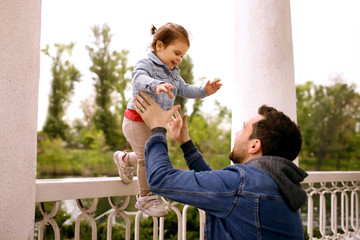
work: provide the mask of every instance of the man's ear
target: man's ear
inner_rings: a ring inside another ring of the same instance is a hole
[[[250,144],[249,153],[255,155],[253,154],[257,154],[262,153],[262,148],[261,141],[258,139],[252,139]]]

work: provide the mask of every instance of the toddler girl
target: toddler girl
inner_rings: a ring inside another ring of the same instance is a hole
[[[132,75],[132,98],[127,105],[122,126],[124,135],[131,146],[134,152],[128,153],[124,151],[118,151],[114,153],[113,158],[118,168],[120,177],[124,183],[130,183],[133,178],[133,167],[137,164],[137,174],[140,192],[140,196],[135,206],[136,208],[150,216],[159,217],[166,216],[167,212],[164,206],[162,205],[157,196],[150,192],[146,178],[145,158],[144,154],[145,142],[150,136],[150,130],[139,115],[134,109],[134,96],[142,91],[147,93],[159,106],[165,110],[169,110],[173,105],[176,95],[186,98],[203,98],[217,92],[222,85],[218,79],[212,82],[208,81],[204,87],[199,87],[186,84],[184,80],[180,77],[178,65],[182,62],[182,58],[188,50],[190,45],[188,33],[182,26],[168,22],[157,30],[153,25],[151,32],[154,37],[151,46],[151,51],[146,58],[139,61],[136,65]]]

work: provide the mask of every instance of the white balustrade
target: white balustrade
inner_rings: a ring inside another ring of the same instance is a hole
[[[359,217],[359,205],[360,183],[360,172],[310,172],[308,177],[304,180],[303,185],[307,193],[308,198],[307,211],[307,232],[309,236],[309,239],[329,239],[360,240]],[[318,229],[321,236],[314,236],[314,224]]]
[[[97,239],[97,231],[96,220],[93,216],[99,199],[107,196],[111,209],[102,215],[108,215],[107,228],[107,239],[112,239],[112,227],[118,217],[123,217],[125,224],[126,240],[130,240],[131,230],[130,216],[135,215],[134,225],[135,233],[134,239],[138,240],[140,235],[140,223],[143,212],[128,212],[124,210],[129,206],[130,196],[138,195],[138,186],[136,177],[131,184],[123,184],[119,177],[101,177],[99,178],[74,178],[52,179],[36,179],[36,202],[39,203],[40,211],[43,217],[38,227],[38,239],[42,240],[45,225],[50,225],[53,230],[55,240],[60,239],[60,229],[54,219],[60,206],[60,201],[75,199],[78,207],[81,212],[75,223],[75,239],[80,239],[80,223],[84,220],[91,224],[92,232],[92,239]],[[360,240],[359,211],[360,172],[309,172],[309,176],[304,180],[303,185],[308,195],[307,210],[307,222],[304,221],[310,239]],[[174,211],[177,217],[178,229],[178,240],[186,240],[186,232],[187,212],[190,206],[185,205],[181,213],[177,207],[177,203],[161,198],[169,211]],[[157,218],[153,216],[153,239],[164,240],[164,223],[166,217]],[[204,239],[205,212],[199,209],[199,239]],[[120,196],[124,198],[123,204],[116,204],[113,197]],[[53,207],[48,212],[45,208],[45,202],[53,202]],[[86,207],[83,202],[84,198],[91,202],[90,207]],[[313,236],[317,228],[321,237]]]

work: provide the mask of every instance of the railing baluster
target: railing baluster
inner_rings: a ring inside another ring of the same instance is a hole
[[[130,196],[126,196],[125,199],[124,203],[122,205],[116,204],[114,202],[113,197],[108,197],[108,201],[113,210],[109,215],[108,217],[108,221],[107,226],[108,226],[107,231],[107,240],[113,239],[112,238],[112,223],[113,219],[115,222],[115,217],[120,217],[120,216],[124,219],[125,223],[126,233],[126,240],[130,240],[131,229],[131,225],[129,216],[123,211],[128,205],[130,201]]]
[[[38,240],[43,240],[43,236],[44,228],[45,226],[50,224],[53,230],[54,234],[55,240],[60,240],[60,231],[58,226],[55,220],[53,219],[56,215],[60,205],[60,202],[58,201],[54,202],[53,203],[53,207],[51,211],[46,211],[44,202],[41,202],[39,205],[40,211],[43,217],[43,218],[39,225],[38,234]]]
[[[198,208],[199,216],[199,239],[202,240],[204,239],[204,235],[205,217],[206,219],[204,210],[199,209]],[[191,206],[187,205],[184,205],[182,213],[182,239],[185,240],[186,240],[187,218],[187,214],[188,208]]]
[[[331,194],[331,229],[334,235],[338,234],[337,233],[337,225],[338,227],[337,220],[337,194],[336,196],[337,191],[333,191]]]
[[[326,236],[326,205],[325,192],[323,191],[321,192],[320,193],[320,199],[319,206],[320,210],[319,215],[319,229],[322,236]]]
[[[185,240],[186,240],[186,236],[187,224],[186,225],[187,221],[187,211],[189,207],[189,205],[184,205],[182,213],[183,213],[183,219],[182,217],[183,222],[182,235],[182,239]]]
[[[355,214],[358,213],[359,213],[359,196],[358,198],[359,189],[353,181],[353,186],[356,186],[352,189],[351,194],[351,224],[352,228],[354,231],[355,232],[359,231],[359,214]]]
[[[164,240],[164,217],[160,217],[160,221],[159,225],[160,223],[159,230],[159,240]]]
[[[135,234],[134,232],[135,236],[134,235],[135,239],[135,240],[139,240],[140,221],[141,215],[142,217],[142,212],[138,211],[135,217],[134,228],[135,226]]]
[[[139,211],[136,213],[135,220],[135,240],[139,240],[140,222],[141,217],[143,214],[143,212]],[[153,219],[153,240],[157,240],[158,238],[158,218],[156,217],[152,217]]]
[[[175,212],[177,216],[178,226],[178,240],[184,239],[182,237],[182,230],[183,226],[182,217],[180,210],[176,207],[174,206],[178,204],[179,203],[172,201],[167,201],[163,198],[162,198],[164,202],[166,202],[168,210],[171,211],[171,210]]]
[[[153,240],[157,240],[158,238],[158,218],[156,217],[152,217],[153,219]]]
[[[200,218],[200,223],[199,240],[204,240],[204,230],[206,218],[205,211],[204,211],[200,209],[197,210],[199,210]]]
[[[98,201],[98,198],[93,199],[91,206],[90,207],[90,208],[84,206],[81,199],[76,199],[76,202],[78,206],[82,213],[77,217],[75,224],[75,240],[79,240],[80,238],[80,228],[81,220],[87,220],[90,222],[92,229],[92,240],[96,240],[97,238],[97,228],[95,220],[92,215],[96,209]]]
[[[341,194],[341,224],[342,230],[343,230],[345,234],[347,234],[349,230],[349,205],[348,200],[347,189],[344,189]],[[344,186],[344,183],[343,184]]]
[[[307,191],[308,199],[308,205],[307,222],[307,232],[310,238],[311,239],[312,239],[313,233],[313,225],[314,209],[313,196],[315,193],[313,183],[311,183],[310,182],[309,187],[306,191]]]

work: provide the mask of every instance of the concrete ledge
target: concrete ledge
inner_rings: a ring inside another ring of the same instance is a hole
[[[72,178],[50,179],[36,179],[36,202],[41,202],[58,201],[70,199],[98,198],[112,196],[120,196],[137,195],[139,191],[137,178],[135,177],[133,182],[129,184],[124,184],[119,177],[95,177],[91,178]],[[309,176],[302,183],[325,182],[360,181],[360,171],[350,171],[346,172],[342,171],[308,171]]]
[[[136,177],[130,184],[124,184],[119,177],[96,177],[92,178],[72,178],[50,179],[36,179],[36,202],[42,202],[57,201],[71,199],[98,198],[112,196],[118,196],[137,195],[139,191],[137,179]]]
[[[304,179],[303,183],[322,182],[331,182],[352,181],[360,181],[360,171],[310,171],[308,172],[309,176],[308,177]]]

